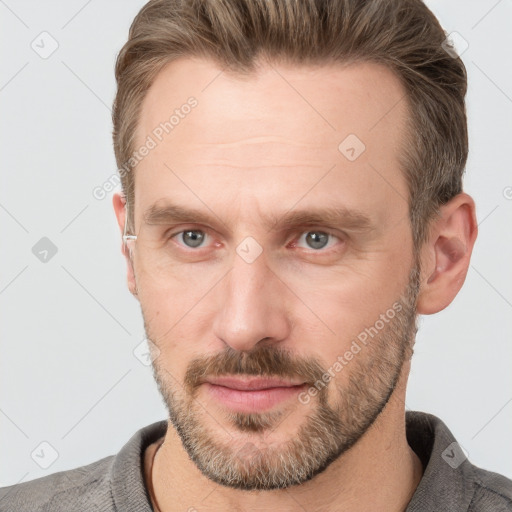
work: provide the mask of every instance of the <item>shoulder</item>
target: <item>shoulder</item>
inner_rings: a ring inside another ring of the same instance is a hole
[[[168,424],[166,420],[160,420],[136,431],[119,452],[89,464],[69,470],[54,473],[41,478],[7,487],[0,488],[0,512],[105,512],[124,511],[151,512],[151,506],[149,502],[143,476],[143,455],[147,446],[166,434]]]
[[[439,418],[431,414],[418,411],[406,411],[407,441],[423,463],[424,473],[406,512],[440,511],[461,512],[512,512],[512,480],[502,475],[477,466],[473,464],[446,424]]]
[[[93,463],[66,471],[62,471],[26,482],[0,488],[0,512],[51,512],[70,512],[74,510],[103,511],[114,510],[113,500],[108,476],[114,456],[109,456]]]
[[[489,511],[498,512],[512,511],[512,481],[501,474],[485,470],[473,465],[474,479],[474,494],[468,510],[471,512]]]

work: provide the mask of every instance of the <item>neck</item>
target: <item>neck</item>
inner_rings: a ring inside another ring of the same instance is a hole
[[[356,444],[336,460],[324,471],[311,480],[301,485],[273,491],[245,491],[224,487],[206,478],[188,457],[174,428],[170,422],[165,439],[155,459],[153,471],[153,484],[155,496],[161,512],[171,512],[175,510],[187,510],[191,507],[199,507],[213,511],[236,510],[246,510],[257,508],[292,512],[297,510],[298,505],[309,511],[332,511],[341,509],[359,512],[375,509],[400,512],[404,511],[421,479],[423,471],[421,461],[409,446],[406,439],[404,397],[408,369],[405,363],[398,385],[389,402],[375,422]]]

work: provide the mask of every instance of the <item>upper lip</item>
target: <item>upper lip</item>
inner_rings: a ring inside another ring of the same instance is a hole
[[[210,378],[205,381],[211,384],[218,385],[239,390],[258,390],[279,387],[289,387],[298,386],[305,383],[302,381],[293,381],[276,378],[249,378],[244,379],[232,377],[219,377],[217,378]]]

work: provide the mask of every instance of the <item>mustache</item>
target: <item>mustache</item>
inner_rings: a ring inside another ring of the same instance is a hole
[[[315,358],[311,357],[296,359],[288,349],[278,349],[272,346],[256,346],[249,352],[240,352],[228,346],[224,351],[212,356],[203,356],[195,358],[190,362],[184,378],[184,385],[188,392],[193,393],[206,378],[237,375],[297,379],[312,384],[319,380],[325,374],[325,370]]]

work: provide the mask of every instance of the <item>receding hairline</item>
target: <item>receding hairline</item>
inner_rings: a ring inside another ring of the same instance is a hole
[[[313,72],[326,71],[334,73],[343,70],[353,68],[370,68],[384,74],[397,89],[397,100],[391,105],[378,117],[373,125],[367,127],[367,131],[372,131],[391,111],[398,107],[403,107],[403,122],[401,127],[399,140],[396,141],[397,149],[397,161],[401,172],[405,171],[404,152],[403,147],[412,143],[411,134],[414,127],[414,118],[413,105],[407,88],[400,74],[390,65],[375,59],[362,58],[358,59],[351,58],[345,61],[333,60],[317,61],[310,63],[304,63],[263,56],[255,61],[255,66],[250,70],[234,68],[222,68],[219,60],[209,56],[183,55],[167,62],[155,76],[142,101],[137,112],[133,146],[137,147],[142,144],[149,132],[141,132],[143,115],[148,113],[147,103],[152,96],[156,82],[166,75],[166,81],[172,83],[172,78],[169,74],[169,68],[180,63],[185,63],[193,65],[197,63],[205,63],[213,65],[219,72],[214,74],[212,82],[218,78],[221,73],[226,74],[235,82],[240,81],[245,82],[256,81],[260,73],[286,71],[309,71]],[[306,108],[312,108],[304,97]],[[293,84],[288,83],[288,87],[293,91]],[[136,172],[137,164],[131,172]],[[295,91],[299,96],[301,92]],[[178,102],[174,107],[179,107]],[[341,135],[344,130],[339,130]],[[162,119],[166,116],[160,115]],[[152,128],[146,126],[147,130]]]

